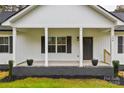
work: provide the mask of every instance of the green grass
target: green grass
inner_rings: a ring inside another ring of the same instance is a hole
[[[48,78],[34,78],[31,77],[27,78],[19,80],[8,82],[0,82],[0,88],[120,88],[124,87],[124,86],[122,86],[116,85],[106,81],[98,79],[66,79],[62,78],[58,79]],[[5,78],[7,75],[8,77],[8,72],[0,72],[0,79]]]
[[[21,79],[23,80],[18,80],[10,82],[4,83],[0,83],[0,87],[3,88],[119,88],[124,87],[124,86],[121,86],[113,84],[103,80],[97,79],[66,79],[60,78],[62,79],[45,78],[34,78],[28,77],[30,78]]]

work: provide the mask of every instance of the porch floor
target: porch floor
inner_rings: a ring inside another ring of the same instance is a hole
[[[49,61],[49,65],[50,67],[59,66],[77,66],[78,67],[79,66],[79,62],[77,61],[73,61],[69,62],[69,61],[66,62],[64,61],[65,64],[60,64],[64,62],[60,61],[57,62],[53,61]],[[104,67],[109,66],[111,65],[103,62],[98,62],[98,65],[97,66],[93,66],[91,60],[84,60],[83,63],[83,67]],[[37,61],[33,62],[32,68],[33,67],[44,67],[44,63],[46,62],[43,61]],[[27,63],[25,62],[16,66],[20,66],[27,67]],[[72,64],[71,65],[71,63],[72,63]]]

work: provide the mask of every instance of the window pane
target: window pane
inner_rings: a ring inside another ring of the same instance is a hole
[[[5,53],[8,52],[8,45],[0,45],[0,52],[4,53],[5,51]]]
[[[0,44],[8,44],[8,37],[0,37]]]
[[[66,44],[66,37],[58,37],[57,40],[57,44]]]
[[[3,37],[0,37],[0,44],[3,44]]]
[[[118,53],[123,53],[123,48],[124,50],[123,46],[124,45],[118,45]]]
[[[51,53],[55,53],[56,47],[55,49],[55,45],[48,45],[48,52]]]
[[[55,37],[49,37],[48,40],[48,44],[55,44]]]
[[[66,46],[64,45],[61,45],[57,46],[57,52],[60,53],[65,53],[66,51]]]

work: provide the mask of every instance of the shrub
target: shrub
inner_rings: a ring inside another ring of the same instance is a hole
[[[12,75],[13,66],[13,62],[15,62],[13,60],[9,60],[9,77],[12,77],[13,73]]]
[[[27,59],[27,63],[29,67],[30,66],[33,64],[33,59]]]
[[[119,60],[113,60],[112,64],[113,62],[114,71],[114,75],[117,76],[118,76],[119,68]]]

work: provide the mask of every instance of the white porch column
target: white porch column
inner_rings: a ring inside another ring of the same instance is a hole
[[[16,61],[16,28],[14,26],[12,31],[13,39],[13,61]],[[15,64],[15,63],[14,62],[14,64]]]
[[[48,67],[48,28],[45,28],[45,67]]]
[[[114,43],[115,39],[114,32],[114,27],[111,27],[111,42],[110,40],[111,45],[110,49],[111,55],[111,61],[110,65],[112,66],[112,62],[114,59]]]
[[[80,27],[79,32],[79,40],[80,52],[80,65],[78,66],[82,67],[83,65],[83,28]]]

